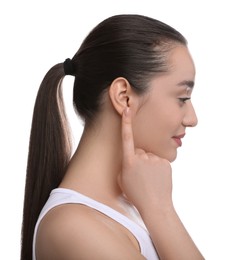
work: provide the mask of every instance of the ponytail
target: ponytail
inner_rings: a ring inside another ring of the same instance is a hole
[[[25,190],[22,232],[21,260],[32,260],[32,245],[34,229],[37,220],[41,210],[45,203],[52,189],[56,188],[62,180],[64,174],[71,155],[71,145],[70,138],[63,100],[61,83],[65,74],[64,72],[63,63],[56,65],[50,69],[44,78],[40,86],[37,96],[34,109],[30,139],[29,149]]]

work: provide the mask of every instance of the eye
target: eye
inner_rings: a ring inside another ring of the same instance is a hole
[[[192,99],[190,97],[187,97],[183,98],[179,98],[179,100],[180,102],[185,103],[186,101]]]

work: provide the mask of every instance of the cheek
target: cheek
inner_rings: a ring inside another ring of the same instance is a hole
[[[143,113],[144,111],[140,115],[135,118],[133,122],[134,138],[136,148],[140,148],[146,151],[146,152],[150,152],[162,157],[167,157],[166,154],[170,148],[171,144],[172,136],[176,134],[180,127],[181,123],[181,119],[176,111],[169,109],[164,109],[161,108],[156,110],[151,113]]]
[[[144,115],[140,116],[137,117],[133,122],[134,139],[136,147],[139,148],[146,150],[148,152],[152,152],[152,147],[157,147],[163,137],[165,133],[167,128],[162,126],[164,123],[158,113],[144,113]]]

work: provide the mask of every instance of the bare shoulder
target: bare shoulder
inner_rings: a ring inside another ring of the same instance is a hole
[[[74,259],[112,259],[144,259],[137,248],[132,241],[123,227],[115,221],[92,209],[83,205],[77,204],[66,204],[52,209],[44,218],[40,224],[37,235],[36,244],[36,252],[37,260],[53,259],[58,260],[63,259],[67,260]]]

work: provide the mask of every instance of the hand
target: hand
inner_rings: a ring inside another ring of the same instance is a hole
[[[163,159],[151,153],[148,153],[141,149],[134,148],[134,143],[132,126],[131,113],[130,108],[128,108],[123,112],[122,121],[122,135],[123,153],[122,172],[119,179],[122,190],[127,197],[136,207],[140,212],[148,209],[149,205],[157,210],[166,208],[172,206],[172,172],[170,163],[165,159]]]
[[[139,211],[148,230],[155,246],[160,259],[170,259],[203,260],[204,258],[192,240],[182,223],[173,206],[172,199],[172,173],[170,163],[166,160],[159,157],[151,153],[148,153],[141,149],[136,149],[134,146],[133,134],[130,109],[126,109],[123,114],[122,121],[122,132],[123,156],[122,171],[120,177],[120,184],[123,191],[127,197]]]

